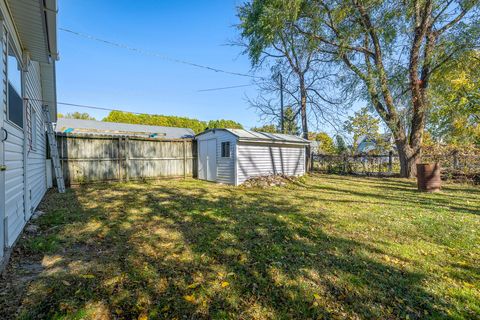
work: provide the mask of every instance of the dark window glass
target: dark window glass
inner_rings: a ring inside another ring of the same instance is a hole
[[[9,120],[21,127],[23,128],[23,103],[22,99],[10,83],[8,85],[8,112]]]
[[[221,157],[229,158],[230,156],[230,142],[222,142],[221,145]]]
[[[21,91],[21,72],[17,57],[9,45],[7,64],[8,93],[8,119],[12,122],[23,128],[23,101]]]

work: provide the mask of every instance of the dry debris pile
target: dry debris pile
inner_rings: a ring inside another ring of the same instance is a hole
[[[290,177],[282,174],[275,174],[277,175],[273,175],[253,177],[245,181],[242,185],[243,186],[249,188],[256,187],[265,188],[277,186],[284,186],[288,184],[289,182],[293,181],[294,177]]]

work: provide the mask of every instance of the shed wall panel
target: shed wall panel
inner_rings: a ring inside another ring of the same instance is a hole
[[[252,143],[239,142],[237,145],[238,150],[237,153],[238,160],[237,165],[237,183],[240,184],[251,177],[275,174],[283,174],[291,176],[297,176],[305,174],[305,147],[296,145],[284,145]]]

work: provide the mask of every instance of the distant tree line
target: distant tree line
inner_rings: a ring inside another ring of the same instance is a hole
[[[65,113],[67,114],[58,113],[57,116],[59,118],[80,119],[83,120],[96,120],[95,118],[91,116],[87,113],[75,112],[72,113]]]

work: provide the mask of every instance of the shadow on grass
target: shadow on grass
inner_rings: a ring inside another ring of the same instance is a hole
[[[445,300],[432,296],[421,287],[426,275],[379,262],[385,253],[367,244],[329,234],[325,230],[330,220],[320,212],[309,212],[305,208],[265,191],[251,191],[194,182],[183,182],[184,187],[172,184],[136,184],[87,187],[71,190],[65,195],[50,194],[44,206],[50,212],[39,221],[41,234],[34,239],[26,239],[21,244],[21,251],[15,259],[14,264],[29,255],[34,260],[42,259],[43,269],[35,280],[26,284],[16,301],[21,305],[17,316],[21,318],[86,318],[101,315],[130,319],[144,315],[154,318],[269,318],[273,319],[328,318],[396,318],[433,316],[447,317],[443,310],[450,307]],[[32,251],[31,241],[40,240],[54,233],[55,244],[40,254]],[[0,317],[9,318],[13,314],[5,314],[16,306],[0,310]],[[1,304],[8,304],[3,296]],[[328,188],[321,185],[319,192]]]

